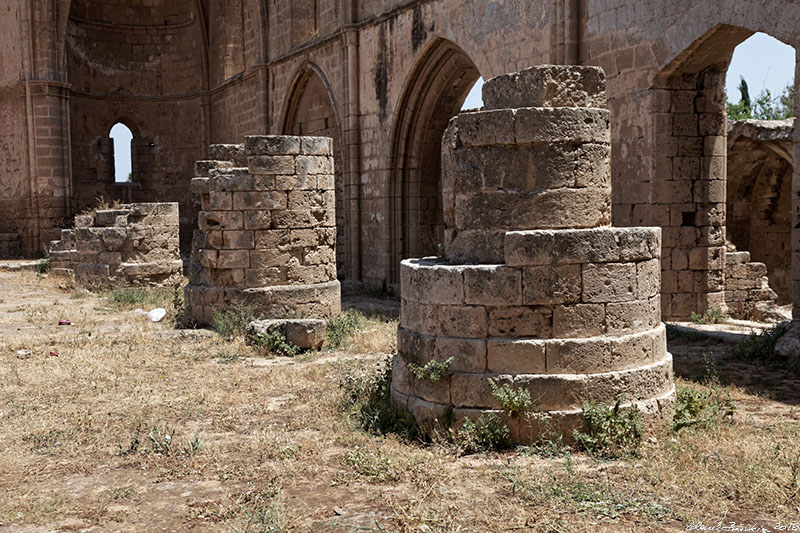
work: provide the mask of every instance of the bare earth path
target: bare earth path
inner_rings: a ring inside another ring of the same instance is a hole
[[[800,460],[797,375],[785,370],[728,360],[729,346],[710,342],[672,344],[679,382],[706,391],[705,382],[714,375],[739,405],[734,424],[649,438],[638,458],[609,462],[598,461],[573,451],[550,456],[530,450],[460,456],[454,446],[412,443],[397,437],[366,434],[340,410],[342,378],[373,372],[393,349],[393,322],[372,321],[344,351],[302,355],[294,359],[264,359],[239,340],[227,341],[208,331],[177,331],[112,305],[105,297],[60,289],[57,280],[39,278],[36,274],[0,272],[0,487],[0,531],[399,531],[440,532],[473,531],[649,531],[682,530],[692,521],[738,520],[766,524],[800,518],[798,500]],[[57,326],[59,319],[70,319],[74,326]]]

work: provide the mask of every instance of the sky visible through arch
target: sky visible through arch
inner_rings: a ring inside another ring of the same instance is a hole
[[[115,183],[124,183],[129,182],[132,170],[131,143],[133,136],[129,128],[119,122],[111,128],[110,136],[113,140],[114,149],[115,179]]]
[[[726,88],[728,97],[731,102],[738,102],[741,98],[738,88],[741,75],[745,78],[749,87],[751,98],[757,96],[764,89],[768,89],[773,97],[780,95],[785,87],[794,80],[795,52],[793,48],[763,33],[756,33],[738,46],[735,50],[727,75]],[[467,97],[462,109],[473,109],[482,107],[481,90],[484,78],[480,78]]]

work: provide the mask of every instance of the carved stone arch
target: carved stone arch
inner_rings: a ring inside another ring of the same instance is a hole
[[[480,76],[478,69],[468,55],[452,41],[439,37],[431,40],[421,51],[404,85],[391,133],[391,204],[390,209],[391,231],[391,261],[389,283],[399,283],[399,262],[405,258],[435,255],[444,233],[441,193],[441,139],[450,119],[459,112],[470,90]]]
[[[348,263],[351,259],[347,253],[350,241],[353,237],[350,233],[350,214],[345,207],[350,204],[347,200],[348,191],[344,183],[343,136],[339,110],[332,87],[324,73],[317,65],[311,62],[305,62],[298,70],[291,85],[292,89],[285,100],[281,130],[286,135],[323,136],[333,138],[335,179],[335,201],[337,234],[336,239],[336,260],[338,276],[342,278],[351,270]]]

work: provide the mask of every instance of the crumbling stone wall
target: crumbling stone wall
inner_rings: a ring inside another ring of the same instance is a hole
[[[457,419],[501,410],[500,400],[492,394],[489,378],[528,390],[543,418],[536,422],[506,416],[517,441],[536,439],[542,422],[567,435],[582,423],[581,403],[590,400],[612,403],[623,393],[652,422],[670,418],[674,394],[671,357],[667,351],[659,297],[661,244],[659,228],[609,228],[611,210],[609,114],[605,107],[605,78],[601,69],[585,67],[539,67],[493,79],[484,86],[484,111],[462,113],[451,121],[442,143],[445,232],[444,257],[403,261],[401,269],[402,316],[398,334],[398,355],[394,358],[392,394],[396,402],[408,408],[419,422],[442,416],[452,408]],[[437,381],[412,370],[433,361],[449,365],[446,375]]]
[[[122,205],[117,208],[99,210],[75,216],[75,228],[62,230],[61,240],[53,241],[50,246],[51,265],[55,273],[73,275],[79,284],[91,287],[109,285],[151,285],[178,286],[182,280],[183,263],[180,257],[178,203],[142,203]]]
[[[778,302],[782,305],[792,301],[791,253],[791,238],[793,151],[794,119],[778,121],[745,120],[730,124],[728,134],[727,197],[727,239],[739,249],[749,251],[754,261],[766,264],[770,287],[778,294]]]
[[[197,162],[193,189],[201,197],[202,209],[199,216],[199,229],[194,235],[189,284],[184,291],[193,319],[202,325],[211,323],[214,310],[241,301],[251,304],[257,313],[270,317],[298,316],[305,317],[329,317],[340,313],[340,284],[336,278],[333,145],[330,138],[283,136],[247,136],[243,145],[213,145],[208,152],[216,159]]]
[[[734,318],[747,320],[772,321],[782,319],[777,309],[777,295],[770,287],[767,275],[767,266],[763,263],[751,261],[751,254],[747,251],[737,251],[735,246],[729,245],[726,252],[725,271],[725,298],[729,315]]]

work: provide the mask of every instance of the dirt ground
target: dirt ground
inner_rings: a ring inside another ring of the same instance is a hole
[[[29,272],[0,272],[0,491],[0,532],[101,531],[400,531],[405,532],[524,531],[681,531],[691,525],[725,523],[756,524],[768,531],[783,523],[800,522],[799,376],[786,368],[731,359],[731,345],[707,340],[676,340],[670,344],[679,385],[730,394],[737,406],[734,422],[649,436],[639,457],[604,462],[572,450],[519,448],[510,452],[461,455],[452,447],[366,433],[341,410],[343,377],[373,372],[393,352],[395,321],[371,320],[343,349],[285,358],[265,359],[239,339],[227,340],[210,331],[176,330],[168,323],[155,323],[104,296],[59,287],[59,281]],[[61,319],[71,319],[73,326],[58,326]]]

